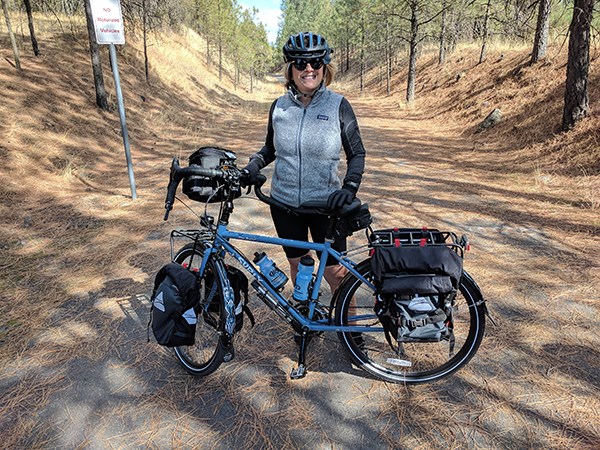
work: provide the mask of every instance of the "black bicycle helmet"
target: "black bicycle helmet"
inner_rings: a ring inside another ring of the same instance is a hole
[[[325,39],[320,35],[310,32],[300,32],[300,33],[290,36],[283,48],[284,61],[289,62],[298,59],[322,58],[325,65],[329,64],[331,60],[331,53],[333,53],[333,48],[330,48]]]

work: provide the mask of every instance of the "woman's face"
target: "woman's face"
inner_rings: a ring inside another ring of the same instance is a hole
[[[304,70],[300,71],[292,65],[292,74],[293,80],[299,92],[303,94],[310,95],[319,87],[323,78],[323,65],[318,70],[314,70],[309,62]]]

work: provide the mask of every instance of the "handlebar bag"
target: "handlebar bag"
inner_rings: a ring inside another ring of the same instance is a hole
[[[227,198],[228,193],[226,187],[221,183],[213,178],[195,175],[191,175],[183,179],[182,188],[184,193],[192,200],[207,203],[215,203],[223,201]],[[217,147],[202,147],[194,152],[189,158],[189,164],[211,169],[225,169],[237,167],[236,162],[236,154],[232,151]],[[234,197],[242,196],[240,188]]]
[[[342,239],[351,235],[355,232],[366,228],[372,224],[372,217],[369,210],[368,204],[363,203],[357,211],[347,216],[339,218],[334,231],[334,237],[337,239]]]
[[[425,238],[414,241],[410,239],[402,245],[399,237],[389,240],[388,245],[374,246],[371,261],[371,267],[375,286],[379,289],[374,309],[384,328],[388,341],[391,345],[390,334],[398,342],[438,342],[444,339],[450,341],[452,352],[454,339],[452,328],[453,303],[462,273],[462,257],[454,248],[452,244],[446,244],[444,235],[434,230],[434,233],[428,232],[424,234]]]

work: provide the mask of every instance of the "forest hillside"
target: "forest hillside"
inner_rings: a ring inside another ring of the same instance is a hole
[[[569,132],[560,132],[564,101],[567,55],[566,46],[558,45],[551,47],[543,61],[530,66],[531,47],[496,45],[491,48],[485,61],[479,64],[479,47],[475,44],[461,47],[442,64],[438,64],[436,48],[419,58],[416,87],[416,101],[408,106],[404,101],[406,89],[406,60],[400,61],[392,80],[392,95],[386,95],[386,84],[379,71],[371,71],[367,79],[364,95],[379,97],[386,103],[393,103],[416,118],[434,118],[439,127],[458,130],[461,135],[473,140],[474,149],[497,163],[497,170],[507,169],[526,172],[581,177],[591,183],[600,173],[600,149],[599,140],[600,118],[600,71],[598,67],[599,48],[591,49],[591,67],[588,85],[590,102],[589,118],[580,126]],[[503,118],[497,126],[480,133],[477,126],[496,108],[500,109]],[[356,72],[343,75],[345,88],[356,92],[359,86]]]

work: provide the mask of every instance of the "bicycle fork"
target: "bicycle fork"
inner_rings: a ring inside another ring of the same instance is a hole
[[[288,322],[301,336],[300,346],[298,362],[298,367],[293,369],[290,375],[290,379],[299,379],[305,377],[307,372],[305,361],[305,357],[307,346],[309,329],[301,324],[289,311],[289,305],[288,309],[271,297],[267,291],[255,280],[253,280],[250,285],[256,290],[259,297],[265,304],[282,318]]]

